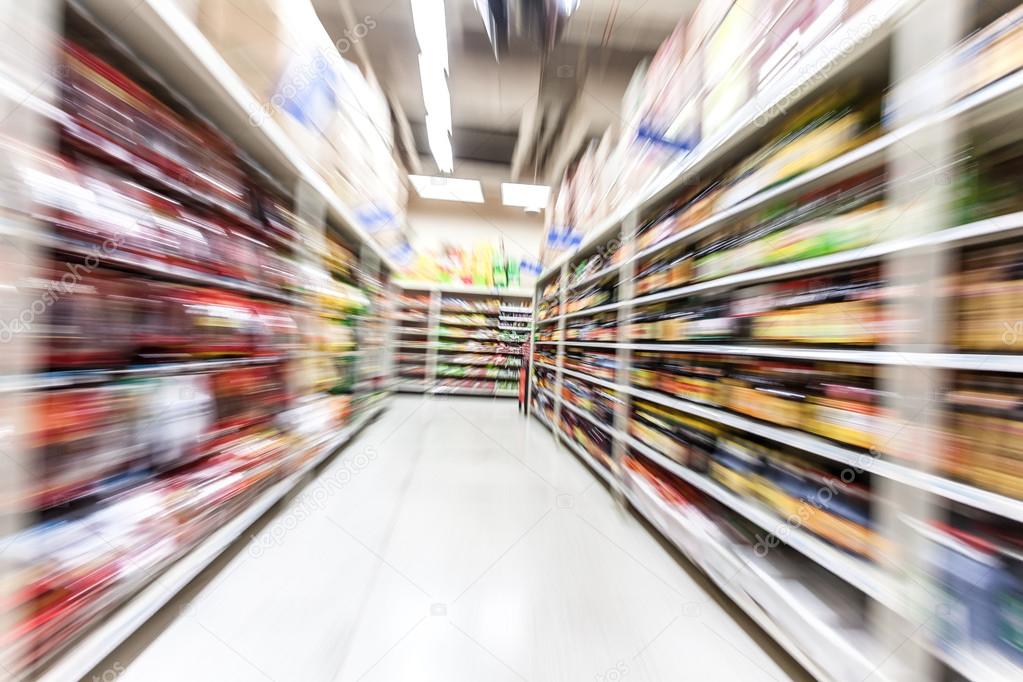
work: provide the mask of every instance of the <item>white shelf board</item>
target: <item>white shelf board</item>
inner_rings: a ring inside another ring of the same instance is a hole
[[[1023,501],[915,469],[911,466],[885,460],[865,452],[842,446],[820,437],[791,428],[775,426],[723,410],[678,399],[656,392],[622,385],[599,379],[568,369],[562,369],[563,374],[571,376],[657,404],[785,445],[934,494],[952,501],[996,514],[1023,523]]]
[[[924,648],[940,661],[970,682],[1017,682],[1023,675],[1023,669],[1005,656],[989,647],[976,645],[951,651],[944,647],[927,640],[927,632],[925,628],[916,638]]]
[[[937,353],[844,349],[826,349],[794,345],[786,347],[709,344],[647,343],[580,342],[567,340],[564,345],[588,348],[609,349],[626,349],[635,351],[719,355],[731,355],[741,357],[763,357],[826,362],[841,362],[890,366],[910,366],[951,370],[1023,373],[1023,354]],[[556,346],[556,342],[544,342]]]
[[[568,291],[574,291],[592,283],[597,282],[618,272],[620,268],[620,264],[615,264],[604,268],[588,276],[583,278],[567,287]]]

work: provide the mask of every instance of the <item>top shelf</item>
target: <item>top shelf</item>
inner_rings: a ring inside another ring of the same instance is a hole
[[[560,271],[562,266],[610,237],[626,218],[634,212],[650,208],[664,201],[694,177],[705,172],[759,137],[766,135],[772,124],[800,102],[804,101],[838,74],[869,55],[891,37],[899,22],[920,0],[873,0],[841,28],[802,57],[776,87],[749,100],[718,133],[702,141],[695,150],[664,170],[652,180],[644,191],[637,192],[636,199],[621,206],[589,231],[578,248],[563,255],[543,271],[537,282],[541,284]],[[776,106],[785,101],[786,107]]]
[[[367,245],[393,273],[398,270],[396,264],[360,225],[356,217],[302,155],[277,123],[269,117],[256,116],[263,108],[240,78],[195,25],[175,3],[156,0],[143,0],[126,9],[124,0],[78,0],[79,5],[94,16],[99,24],[155,69],[169,85],[184,95],[223,131],[229,131],[232,141],[283,186],[293,188],[303,182],[323,199],[334,223],[354,242]]]

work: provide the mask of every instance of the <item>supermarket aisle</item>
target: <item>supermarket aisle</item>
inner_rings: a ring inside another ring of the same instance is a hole
[[[733,619],[728,602],[719,602],[630,514],[621,511],[605,488],[574,456],[556,449],[551,435],[538,423],[519,416],[512,401],[423,397],[401,397],[338,458],[217,568],[152,620],[143,632],[111,655],[93,674],[120,672],[123,680],[271,680],[282,682],[516,681],[786,680],[804,673],[776,652],[763,635]]]

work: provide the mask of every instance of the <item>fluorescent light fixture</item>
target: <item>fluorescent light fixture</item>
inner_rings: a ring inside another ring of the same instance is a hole
[[[451,141],[452,128],[450,94],[447,81],[448,69],[448,54],[444,0],[411,0],[414,26],[419,46],[419,60],[426,119],[427,134],[429,147],[440,172],[453,173],[453,153]],[[483,203],[481,194],[479,203]]]
[[[560,10],[560,13],[567,17],[571,15],[579,6],[581,0],[558,0],[558,6]]]
[[[529,209],[542,209],[547,206],[551,191],[549,186],[541,185],[532,185],[509,183],[502,183],[502,201],[504,205],[509,206],[521,207]]]
[[[472,180],[446,177],[410,175],[410,180],[421,198],[428,199],[474,203],[484,203],[481,183],[476,180]]]
[[[438,122],[446,122],[448,132],[450,132],[451,110],[450,95],[446,75],[444,71],[438,68],[427,59],[425,55],[419,56],[422,89],[425,108],[428,116]]]
[[[453,173],[453,153],[450,129],[450,121],[438,120],[427,114],[426,119],[427,139],[433,156],[440,172],[445,173]]]
[[[439,65],[447,72],[448,66],[448,52],[445,11],[443,0],[411,0],[414,27],[421,54],[426,56],[433,62]]]

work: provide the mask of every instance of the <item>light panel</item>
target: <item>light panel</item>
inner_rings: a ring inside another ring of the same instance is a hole
[[[429,147],[440,172],[445,173],[453,172],[453,152],[451,142],[452,127],[450,97],[448,86],[448,55],[445,12],[443,0],[411,0],[414,27],[419,47],[419,61],[427,127]]]
[[[484,203],[481,183],[476,180],[472,180],[446,177],[410,175],[410,180],[421,198],[427,199],[473,203]]]
[[[510,183],[502,183],[502,201],[504,205],[532,209],[543,209],[547,206],[550,195],[550,187],[545,185],[533,185]]]

